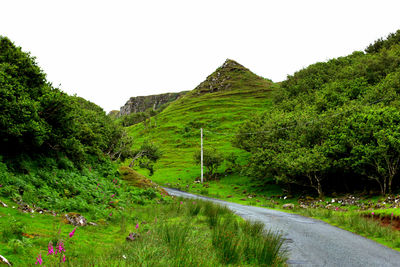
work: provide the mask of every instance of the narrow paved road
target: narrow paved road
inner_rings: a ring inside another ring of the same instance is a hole
[[[245,219],[262,221],[268,228],[282,232],[287,240],[286,244],[290,250],[288,264],[292,266],[396,266],[400,266],[400,253],[379,244],[373,241],[333,226],[321,221],[297,215],[264,208],[248,206],[204,197],[191,194],[172,189],[164,188],[172,195],[188,198],[196,198],[209,200],[220,204],[225,205],[237,214]]]

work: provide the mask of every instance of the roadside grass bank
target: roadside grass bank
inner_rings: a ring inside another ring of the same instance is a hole
[[[256,186],[251,187],[248,182],[247,178],[230,175],[218,181],[210,181],[203,184],[193,183],[188,186],[175,183],[172,185],[184,191],[245,205],[264,207],[322,220],[330,224],[373,240],[381,244],[396,250],[400,251],[400,212],[399,208],[392,207],[398,200],[399,196],[381,196],[363,197],[357,198],[352,196],[344,197],[327,197],[322,201],[309,197],[301,199],[297,198],[287,198],[278,187],[273,186],[267,191],[258,191]],[[357,200],[356,204],[344,204],[345,200],[356,198]],[[282,208],[286,204],[290,204],[288,209]],[[388,203],[388,199],[392,199],[392,203]]]
[[[48,266],[205,266],[225,266],[231,264],[243,266],[286,266],[286,252],[281,234],[263,230],[265,226],[257,222],[248,222],[235,215],[227,208],[205,201],[178,199],[163,196],[159,203],[129,206],[122,212],[111,216],[106,220],[95,221],[96,226],[75,227],[69,224],[65,224],[61,215],[35,214],[24,213],[12,207],[13,202],[2,199],[9,207],[0,207],[0,253],[16,266],[34,266],[40,257],[43,265]],[[55,253],[61,243],[63,248],[57,255],[50,253],[50,243]],[[127,241],[127,237],[131,237],[131,241]],[[65,263],[63,258],[65,254]]]
[[[396,250],[400,252],[400,232],[389,224],[390,225],[382,225],[379,220],[379,216],[373,211],[338,211],[319,208],[314,208],[306,209],[295,207],[291,212],[302,215],[304,216],[322,220],[330,224],[373,240],[381,244]]]

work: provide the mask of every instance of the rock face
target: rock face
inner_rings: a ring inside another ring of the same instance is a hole
[[[168,93],[156,95],[144,96],[131,97],[124,106],[120,108],[119,116],[127,115],[133,113],[143,112],[151,107],[154,111],[158,109],[163,105],[169,103],[179,98],[187,93],[187,91],[183,91],[178,93]]]

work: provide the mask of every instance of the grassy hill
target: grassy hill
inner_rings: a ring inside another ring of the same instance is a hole
[[[161,184],[171,183],[178,187],[193,183],[200,175],[200,166],[196,165],[193,158],[195,151],[200,149],[200,128],[204,128],[204,147],[214,147],[225,156],[233,152],[241,162],[248,156],[244,151],[233,147],[231,143],[233,135],[240,124],[257,112],[268,110],[271,105],[271,91],[278,87],[274,83],[253,73],[248,69],[234,61],[229,59],[204,81],[182,98],[172,103],[162,112],[145,124],[141,123],[131,126],[128,131],[138,145],[146,139],[160,146],[164,154],[155,167],[156,171],[152,179]],[[230,175],[222,178],[221,183],[245,181],[237,175]],[[227,166],[223,165],[220,169],[221,172]],[[145,174],[145,170],[138,170]]]

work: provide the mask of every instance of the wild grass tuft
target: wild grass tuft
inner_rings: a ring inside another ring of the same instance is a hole
[[[190,216],[197,216],[200,212],[202,207],[201,204],[195,201],[191,201],[193,202],[188,202],[187,207],[187,211]]]
[[[162,241],[166,243],[172,253],[177,254],[182,251],[188,238],[188,236],[190,225],[189,223],[180,224],[174,223],[163,223],[158,229],[160,237],[161,237]]]

